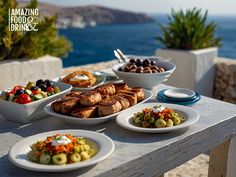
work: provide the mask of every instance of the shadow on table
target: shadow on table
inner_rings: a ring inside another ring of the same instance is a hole
[[[0,133],[13,133],[18,135],[22,137],[27,137],[36,134],[40,133],[54,130],[71,129],[80,129],[94,131],[106,134],[108,136],[114,140],[115,141],[126,142],[141,143],[145,143],[161,141],[169,140],[172,138],[174,138],[183,134],[189,129],[187,128],[176,131],[167,133],[141,133],[128,130],[125,129],[116,124],[115,119],[114,117],[111,121],[96,125],[82,126],[70,124],[68,124],[60,120],[56,120],[56,118],[43,118],[43,119],[26,124],[22,124],[8,121],[4,123],[0,124]]]
[[[51,173],[45,172],[36,172],[23,169],[16,166],[11,163],[8,159],[7,155],[5,155],[0,158],[1,169],[0,172],[1,176],[6,176],[23,177],[21,176],[28,177],[46,177],[44,176],[51,177],[49,176],[55,177],[53,176],[60,177],[68,177],[66,176],[74,177],[84,174],[95,167],[96,165],[91,166],[89,167],[83,168],[76,170],[68,172],[55,172]]]
[[[115,125],[110,131],[104,131],[104,135],[105,134],[114,140],[117,141],[131,143],[145,143],[158,142],[172,139],[185,133],[188,129],[189,128],[185,128],[177,131],[165,133],[146,133],[130,131],[118,126],[119,125]],[[113,132],[112,130],[116,129],[115,126],[121,130]]]

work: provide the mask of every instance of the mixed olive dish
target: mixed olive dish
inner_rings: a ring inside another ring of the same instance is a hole
[[[125,72],[140,73],[159,73],[167,71],[162,67],[159,67],[157,66],[155,61],[148,59],[143,59],[145,60],[139,59],[130,59],[128,63],[123,67],[118,70],[121,71]]]
[[[133,117],[132,116],[133,122],[134,124],[139,127],[148,128],[159,128],[172,127],[180,124],[184,122],[185,120],[185,118],[183,117],[178,113],[173,110],[173,109],[165,107],[161,105],[157,105],[152,108],[146,108],[144,109],[140,112],[135,113]]]
[[[25,86],[18,86],[12,87],[14,88],[9,91],[2,91],[1,95],[0,96],[0,100],[3,100],[15,102],[21,104],[25,104],[30,103],[34,101],[40,100],[60,92],[60,91],[59,87],[55,86],[53,82],[49,80],[43,80],[41,79],[35,82],[27,82],[29,83]]]
[[[91,157],[95,155],[95,149],[92,148],[84,137],[77,136],[77,137],[73,136],[70,134],[55,134],[57,135],[50,136],[48,137],[44,140],[31,145],[31,150],[28,154],[28,157],[31,161],[42,164],[58,165],[62,165],[74,163],[87,160],[91,158]]]

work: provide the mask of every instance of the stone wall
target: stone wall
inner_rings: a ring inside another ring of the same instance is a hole
[[[214,98],[228,102],[236,104],[236,60],[227,59],[223,58],[218,58],[217,62],[216,63],[216,71],[214,89]]]

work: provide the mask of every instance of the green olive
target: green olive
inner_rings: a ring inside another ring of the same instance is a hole
[[[84,151],[80,153],[80,155],[83,161],[84,160],[88,160],[90,157],[86,151]]]
[[[55,86],[53,88],[55,93],[60,93],[60,91],[59,87]]]
[[[38,162],[39,160],[40,159],[36,156],[34,151],[30,151],[27,155],[30,160],[34,162]]]
[[[151,118],[151,115],[150,114],[146,114],[144,117],[144,120],[147,121]]]
[[[49,163],[51,160],[51,156],[48,154],[43,153],[40,155],[40,160],[38,161],[42,164],[49,164]]]
[[[166,121],[162,119],[158,119],[155,123],[155,126],[159,128],[162,128],[166,126]]]
[[[54,164],[59,165],[63,165],[67,163],[67,158],[66,154],[62,153],[60,153],[52,156],[52,161],[53,159]]]
[[[79,153],[74,153],[70,156],[70,160],[74,163],[81,161],[81,157]]]
[[[169,118],[166,124],[166,127],[172,127],[174,123],[172,123],[174,122],[170,119]]]
[[[88,152],[89,156],[93,156],[95,154],[95,150],[94,149],[90,149]]]
[[[179,118],[175,117],[173,119],[174,124],[177,125],[181,123],[181,120]]]
[[[81,150],[80,145],[78,145],[74,147],[74,152],[79,153],[80,153]]]
[[[148,122],[152,123],[156,120],[152,117],[151,116],[149,120],[148,121]]]
[[[35,87],[35,83],[33,82],[28,82],[26,86],[26,89],[30,90],[34,85]]]

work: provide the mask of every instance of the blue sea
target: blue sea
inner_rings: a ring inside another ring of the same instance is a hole
[[[161,35],[161,30],[157,24],[161,22],[165,24],[166,22],[166,16],[160,15],[154,15],[156,22],[153,23],[135,24],[103,25],[94,27],[88,27],[81,29],[74,28],[66,29],[60,29],[58,34],[66,36],[73,44],[73,49],[66,58],[63,58],[63,66],[65,67],[81,65],[111,60],[115,58],[112,50],[119,48],[126,54],[143,55],[153,55],[156,49],[164,47],[156,40],[156,36]],[[223,57],[236,59],[236,17],[230,16],[212,16],[208,18],[211,21],[215,21],[219,25],[219,29],[217,31],[217,35],[223,38],[223,45],[219,50],[219,56]]]

